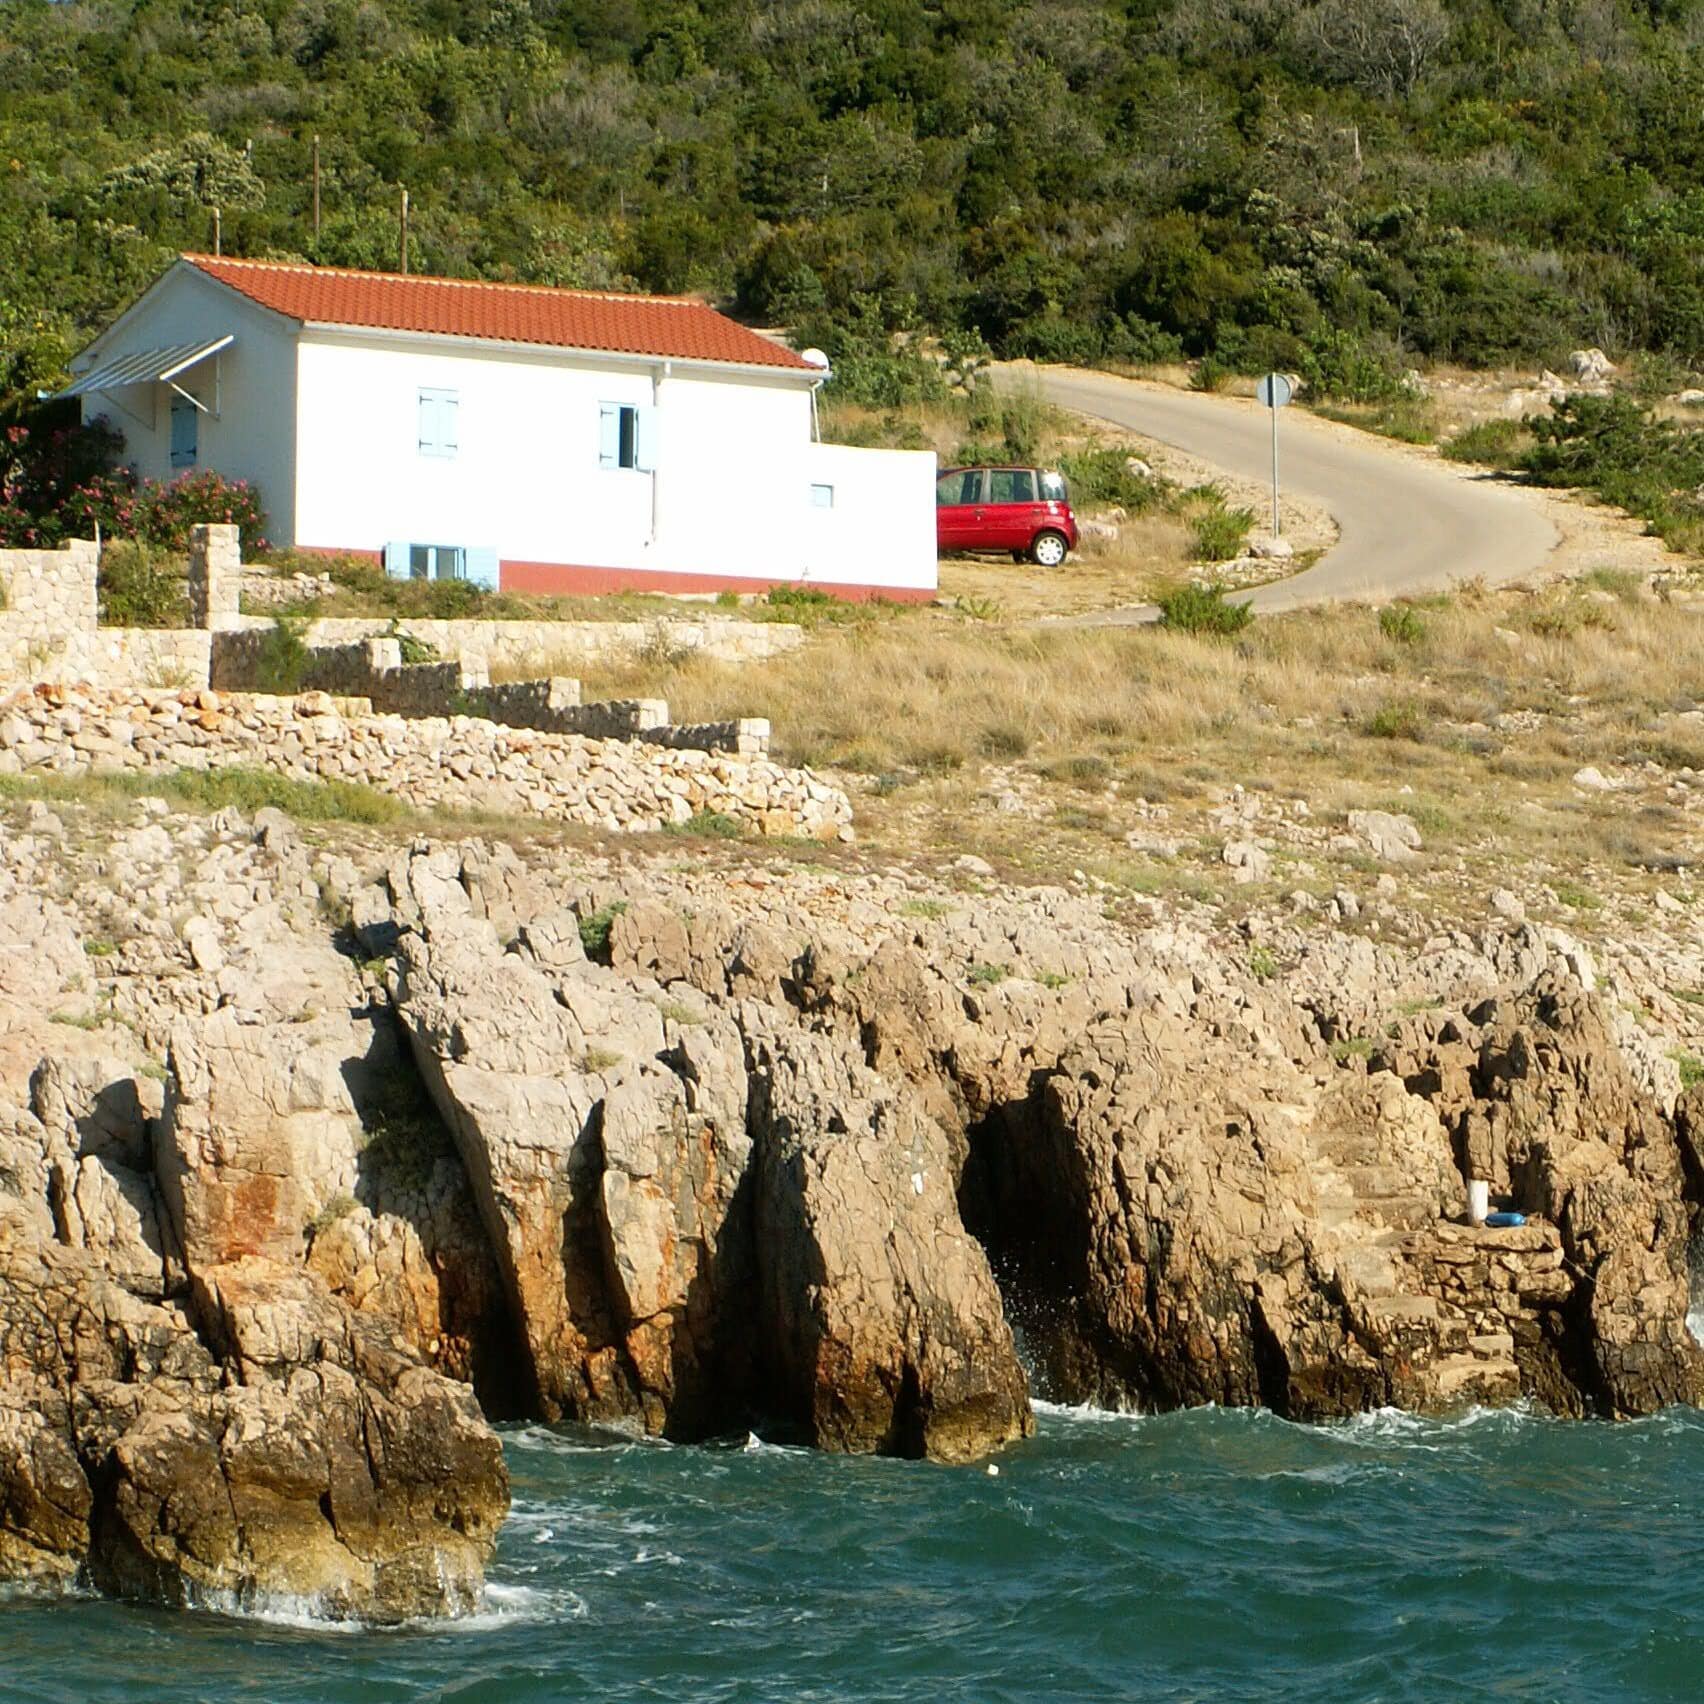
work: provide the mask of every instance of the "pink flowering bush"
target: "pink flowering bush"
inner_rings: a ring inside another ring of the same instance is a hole
[[[237,524],[244,553],[248,556],[266,549],[264,509],[253,486],[246,480],[227,480],[211,470],[188,471],[166,484],[145,480],[137,492],[136,534],[151,542],[177,551],[186,548],[191,527],[201,523]]]

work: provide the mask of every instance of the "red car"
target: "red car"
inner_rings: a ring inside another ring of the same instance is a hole
[[[1064,479],[1059,473],[1026,467],[952,468],[940,474],[937,485],[937,540],[941,553],[968,551],[1010,551],[1015,561],[1027,558],[1042,567],[1057,567],[1078,543],[1078,530]]]

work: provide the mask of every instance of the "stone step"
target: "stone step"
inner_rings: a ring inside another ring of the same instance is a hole
[[[1410,1195],[1370,1195],[1361,1197],[1358,1202],[1358,1212],[1363,1219],[1374,1218],[1389,1228],[1412,1230],[1434,1222],[1436,1218],[1436,1205],[1424,1198]]]
[[[1479,1395],[1499,1400],[1510,1399],[1519,1393],[1519,1369],[1513,1361],[1490,1360],[1471,1354],[1458,1353],[1440,1358],[1428,1370],[1439,1396],[1447,1400],[1470,1388]]]
[[[1383,1164],[1354,1164],[1341,1167],[1344,1177],[1358,1197],[1387,1197],[1404,1194],[1410,1180],[1400,1167]]]
[[[1370,1317],[1381,1320],[1415,1322],[1437,1320],[1439,1316],[1435,1298],[1407,1293],[1399,1293],[1373,1298],[1366,1303],[1366,1311]]]

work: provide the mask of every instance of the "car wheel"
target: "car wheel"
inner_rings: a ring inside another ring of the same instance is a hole
[[[1056,531],[1046,530],[1037,534],[1030,548],[1029,557],[1036,565],[1049,568],[1061,565],[1067,555],[1068,547],[1065,536]]]

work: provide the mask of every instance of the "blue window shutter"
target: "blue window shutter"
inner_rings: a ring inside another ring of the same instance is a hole
[[[184,397],[174,397],[171,407],[170,424],[170,461],[173,468],[194,466],[198,455],[198,409]]]
[[[496,549],[480,547],[470,547],[464,552],[465,577],[469,582],[491,591],[499,590],[499,559]]]
[[[637,449],[635,466],[642,471],[654,472],[658,464],[659,430],[659,410],[653,406],[643,406],[637,410]]]
[[[388,542],[384,548],[384,567],[388,578],[407,580],[410,575],[410,545],[406,542]]]
[[[614,468],[619,465],[621,412],[619,404],[600,404],[600,423],[599,466],[605,468]]]
[[[421,388],[418,392],[418,448],[422,455],[452,457],[458,452],[457,420],[458,396],[456,392],[433,388]]]

